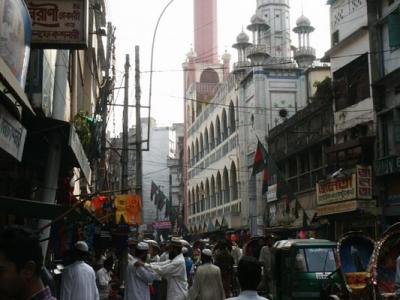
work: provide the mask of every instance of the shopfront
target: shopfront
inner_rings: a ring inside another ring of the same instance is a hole
[[[372,168],[369,166],[357,166],[355,171],[350,174],[345,174],[344,172],[336,177],[317,183],[317,209],[316,214],[319,221],[330,225],[326,237],[337,241],[341,235],[349,231],[362,231],[374,238],[378,235],[378,228],[380,211],[377,207],[377,203],[373,196],[372,189]]]

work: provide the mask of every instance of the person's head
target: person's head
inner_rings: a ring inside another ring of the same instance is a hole
[[[108,271],[111,271],[113,267],[114,263],[113,259],[114,258],[110,257],[106,259],[103,264],[104,268]]]
[[[182,245],[180,241],[171,241],[169,248],[169,259],[173,259],[177,256],[182,253]]]
[[[0,294],[13,299],[18,299],[29,298],[29,293],[32,292],[32,287],[41,283],[40,277],[43,265],[43,256],[41,247],[37,236],[28,230],[20,227],[10,227],[3,230],[0,234]]]
[[[238,267],[238,277],[240,285],[242,290],[257,290],[258,285],[261,279],[261,265],[257,259],[253,257],[249,256],[243,256],[239,262]]]
[[[186,247],[182,247],[182,253],[184,257],[188,257],[189,255],[189,249]]]
[[[149,249],[149,247],[148,243],[143,242],[139,242],[136,246],[135,251],[135,256],[137,257],[144,262],[146,261]]]
[[[74,248],[74,255],[75,261],[84,261],[88,259],[89,255],[89,248],[86,242],[84,241],[79,241],[75,243]]]
[[[274,243],[275,240],[273,235],[270,234],[266,236],[264,240],[265,240],[265,244],[269,247],[272,247]]]
[[[212,262],[212,251],[209,249],[203,249],[201,253],[201,260],[203,264]]]
[[[151,257],[153,257],[157,255],[159,255],[160,249],[160,247],[156,245],[153,245],[151,246],[149,252],[150,250]]]

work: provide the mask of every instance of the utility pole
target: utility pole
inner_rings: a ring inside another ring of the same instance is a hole
[[[128,189],[128,181],[127,183],[128,175],[128,118],[129,94],[129,70],[130,66],[129,59],[129,54],[126,54],[125,73],[124,103],[123,114],[123,128],[122,145],[121,168],[121,189],[123,193],[126,193]]]
[[[108,22],[107,31],[107,43],[106,56],[105,77],[105,82],[101,90],[101,116],[102,120],[101,135],[101,151],[100,164],[96,179],[97,183],[97,190],[100,191],[105,189],[106,173],[107,173],[106,166],[106,133],[107,127],[108,107],[107,107],[109,95],[111,94],[112,84],[112,80],[110,76],[111,61],[111,57],[113,34],[113,30],[111,22]]]
[[[135,108],[136,110],[136,141],[135,145],[136,157],[136,185],[135,189],[137,196],[138,194],[142,200],[142,140],[141,117],[141,98],[140,75],[140,65],[139,46],[135,46],[135,96],[136,104]]]

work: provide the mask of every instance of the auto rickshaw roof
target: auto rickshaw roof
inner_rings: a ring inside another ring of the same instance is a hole
[[[277,249],[288,249],[295,246],[296,247],[331,247],[335,248],[336,247],[336,243],[328,240],[320,239],[291,239],[289,240],[282,240],[278,241],[274,244],[274,248]]]

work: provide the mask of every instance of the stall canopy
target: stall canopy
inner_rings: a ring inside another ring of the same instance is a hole
[[[98,223],[98,220],[87,210],[80,206],[76,206],[72,211],[70,207],[61,205],[45,203],[41,202],[17,198],[12,197],[0,196],[0,211],[10,214],[32,218],[38,219],[53,220],[65,214],[63,221],[74,222],[80,221],[89,222],[93,222]]]

